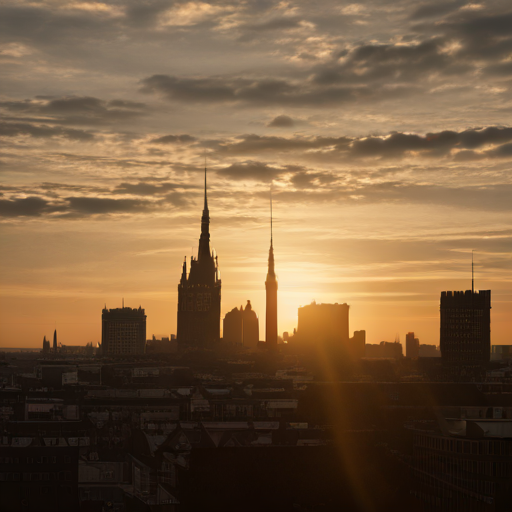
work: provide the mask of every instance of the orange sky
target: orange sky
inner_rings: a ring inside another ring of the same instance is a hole
[[[314,301],[350,303],[350,331],[366,329],[369,344],[415,332],[422,343],[439,344],[439,297],[442,290],[465,290],[471,287],[471,250],[475,250],[476,289],[492,289],[492,344],[512,344],[512,151],[510,57],[512,12],[508,3],[430,5],[382,0],[361,4],[333,2],[228,2],[128,3],[15,0],[0,5],[0,59],[4,72],[0,97],[2,149],[0,155],[0,347],[36,347],[57,327],[61,343],[74,345],[100,341],[101,308],[125,305],[146,308],[148,336],[176,333],[177,286],[183,258],[197,252],[202,204],[203,157],[208,159],[212,246],[217,250],[222,277],[222,314],[251,300],[264,333],[264,285],[269,245],[268,198],[272,183],[274,201],[274,244],[279,286],[279,332],[294,330],[298,307]]]

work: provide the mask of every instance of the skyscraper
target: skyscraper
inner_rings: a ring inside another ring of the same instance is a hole
[[[146,336],[146,319],[145,310],[140,307],[138,309],[127,307],[123,307],[109,310],[105,307],[102,313],[102,348],[103,356],[113,356],[143,354],[145,353]]]
[[[53,338],[53,353],[57,353],[58,348],[57,341],[57,332],[55,328]]]
[[[481,369],[490,359],[490,324],[491,290],[481,290],[477,292],[473,290],[456,292],[446,291],[441,292],[440,313],[440,347],[443,365],[450,370],[453,376],[470,376]]]
[[[179,343],[183,345],[206,346],[220,339],[221,283],[217,257],[210,249],[210,237],[209,228],[210,220],[207,199],[206,167],[205,169],[204,196],[204,207],[201,222],[201,232],[197,259],[191,256],[189,275],[187,275],[186,259],[183,264],[182,274],[178,289],[177,339]]]
[[[415,337],[414,332],[408,332],[406,335],[406,357],[413,359],[417,359],[419,356],[419,339]]]
[[[272,349],[277,348],[278,327],[277,324],[277,295],[278,285],[275,273],[275,269],[273,247],[272,216],[272,199],[270,205],[271,237],[268,264],[268,271],[265,283],[266,291],[266,338],[267,348]]]

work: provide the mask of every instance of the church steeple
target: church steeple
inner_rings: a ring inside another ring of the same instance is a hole
[[[211,257],[210,252],[210,238],[209,227],[210,221],[207,198],[207,170],[205,165],[204,184],[204,205],[201,222],[201,233],[199,243],[198,260],[200,260],[204,257]]]

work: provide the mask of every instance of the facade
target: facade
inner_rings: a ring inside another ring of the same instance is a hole
[[[178,289],[177,337],[178,343],[184,346],[207,346],[220,340],[221,285],[217,256],[210,249],[210,237],[209,228],[210,220],[207,200],[206,173],[205,168],[205,179],[204,206],[201,223],[201,232],[197,259],[192,256],[188,275],[186,260],[183,265],[182,274]]]
[[[406,335],[406,357],[413,359],[417,359],[419,356],[419,339],[414,337],[414,332],[408,332]]]
[[[102,352],[104,357],[114,356],[144,354],[146,341],[146,319],[145,310],[140,307],[138,309],[134,309],[127,307],[111,309],[104,308],[102,314]]]
[[[334,343],[338,345],[348,343],[349,339],[349,305],[345,304],[316,304],[315,302],[307,306],[298,308],[298,321],[297,336],[302,344],[308,344],[323,345]]]
[[[46,340],[46,336],[44,336],[43,343],[43,353],[46,354],[50,353],[50,341],[48,340]]]
[[[249,348],[255,348],[258,346],[259,338],[259,321],[258,317],[256,313],[252,308],[250,300],[248,300],[245,308],[242,313],[243,319],[243,346]],[[277,327],[277,321],[276,323],[276,329]]]
[[[365,351],[365,357],[371,359],[375,358],[380,359],[401,359],[403,356],[402,347],[401,343],[395,342],[389,342],[383,341],[378,344],[366,344]]]
[[[478,291],[468,290],[464,292],[442,292],[440,307],[440,347],[443,364],[454,376],[469,376],[483,368],[490,359],[490,324],[491,290],[482,290]]]
[[[275,266],[273,248],[272,221],[272,208],[271,210],[271,238],[268,263],[268,271],[265,283],[266,293],[266,336],[265,340],[268,348],[272,350],[277,348],[278,331],[277,310],[277,296],[278,284],[275,272]]]
[[[512,454],[512,422],[508,420],[483,419],[479,420],[447,419],[443,422],[445,426],[442,432],[433,432],[419,431],[415,433],[412,469],[418,485],[412,493],[423,503],[425,511],[462,511],[495,512],[511,509],[512,497],[510,482],[512,477],[512,466],[510,462]]]
[[[248,348],[256,348],[259,340],[259,321],[256,313],[252,310],[252,306],[249,299],[244,310],[243,305],[239,308],[235,308],[226,314],[223,323],[223,341],[238,345],[242,345]]]

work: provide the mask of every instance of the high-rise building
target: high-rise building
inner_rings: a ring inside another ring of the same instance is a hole
[[[144,354],[146,341],[146,319],[145,310],[140,307],[138,309],[126,307],[107,310],[106,306],[102,313],[102,352],[105,357],[112,356]]]
[[[298,308],[298,319],[297,336],[300,343],[305,344],[325,345],[334,343],[340,346],[348,343],[349,337],[349,305],[345,303],[343,304],[317,304],[314,301],[312,304]]]
[[[241,306],[240,309],[235,307],[229,312],[225,316],[223,320],[223,341],[227,343],[231,343],[237,345],[241,345],[243,342],[243,306]]]
[[[250,300],[248,300],[245,308],[242,313],[243,319],[243,346],[249,348],[255,348],[258,346],[259,338],[259,321],[258,317],[256,313],[252,308]]]
[[[248,299],[245,309],[241,305],[240,309],[235,308],[226,314],[223,323],[223,341],[243,346],[249,348],[257,348],[259,340],[259,321],[256,314],[252,309],[252,305]]]
[[[178,289],[177,340],[181,345],[208,346],[220,339],[221,289],[221,283],[217,256],[210,249],[210,237],[209,228],[210,220],[207,199],[206,167],[205,169],[204,198],[204,207],[201,222],[201,232],[197,259],[191,256],[190,270],[187,276],[186,259],[183,265],[182,274]]]
[[[277,348],[278,331],[277,310],[277,293],[278,287],[277,278],[275,274],[275,268],[273,248],[272,217],[272,200],[271,202],[271,237],[268,264],[268,271],[265,283],[266,291],[266,336],[265,340],[267,344],[267,348],[272,350]]]
[[[48,354],[50,351],[50,341],[48,340],[46,340],[46,336],[44,336],[43,341],[43,350],[42,350],[44,354]]]
[[[441,292],[440,313],[440,347],[443,365],[452,370],[453,375],[471,375],[473,371],[481,370],[484,365],[490,360],[490,324],[491,290],[468,290],[457,292],[445,291]]]
[[[58,349],[57,340],[57,332],[55,328],[53,338],[53,353],[57,353]]]
[[[419,339],[415,337],[414,332],[408,332],[406,335],[406,357],[413,359],[417,359],[419,356]]]

